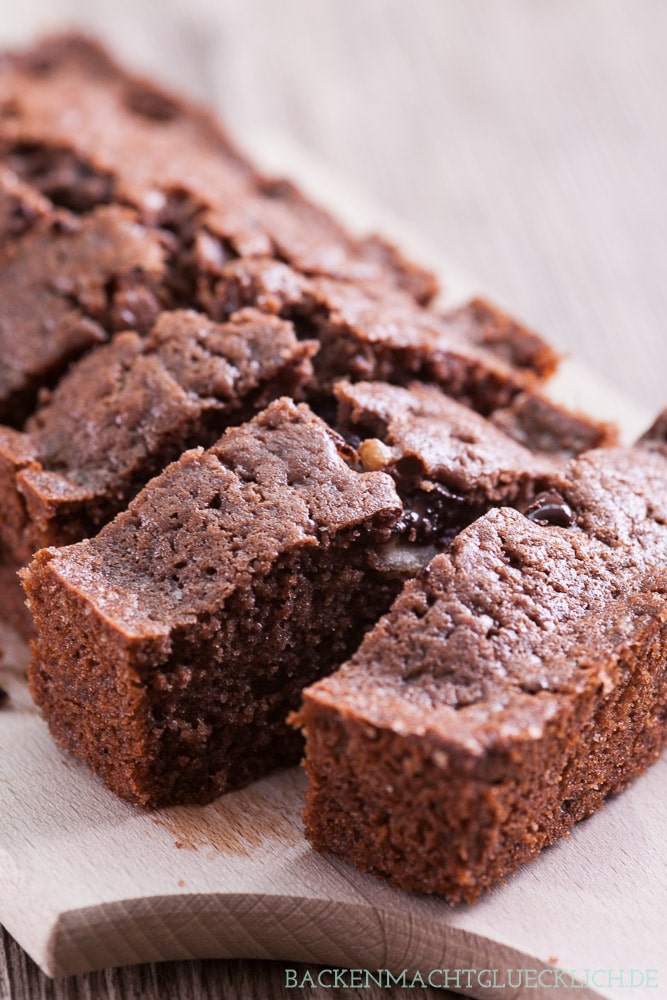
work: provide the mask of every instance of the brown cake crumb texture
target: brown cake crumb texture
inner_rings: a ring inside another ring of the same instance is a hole
[[[87,433],[107,441],[110,427],[99,426],[97,392],[103,391],[103,369],[130,351],[126,329],[147,337],[164,309],[193,308],[216,321],[229,321],[242,307],[255,307],[291,322],[312,357],[313,371],[297,385],[267,386],[264,401],[284,393],[308,398],[324,416],[334,411],[330,395],[337,378],[384,378],[397,383],[417,375],[485,413],[510,408],[556,367],[557,355],[538,336],[480,299],[443,317],[425,306],[437,291],[430,275],[378,238],[355,239],[287,182],[270,180],[253,169],[205,112],[121,71],[95,43],[73,36],[48,41],[27,53],[6,57],[0,65],[0,218],[8,237],[0,249],[0,292],[5,309],[0,331],[0,430],[6,515],[0,528],[6,558],[22,562],[40,545],[80,539],[105,522],[150,476],[178,453],[177,433],[164,453],[149,439],[143,473],[117,468],[123,434],[115,435],[111,453],[94,472],[107,482],[107,495],[85,496],[93,455],[83,485],[67,456],[51,453],[54,436],[64,441],[76,419],[94,411]],[[202,436],[179,443],[209,445],[212,439],[202,427]],[[240,422],[253,410],[239,408],[227,421]],[[82,426],[71,439],[81,446]],[[118,414],[121,424],[137,414]]]

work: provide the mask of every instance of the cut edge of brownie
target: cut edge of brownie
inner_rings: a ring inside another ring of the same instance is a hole
[[[298,760],[300,741],[285,721],[308,681],[335,667],[355,648],[364,632],[389,605],[401,585],[373,568],[367,555],[386,537],[401,508],[390,479],[380,473],[358,474],[339,455],[344,443],[306,407],[284,399],[272,404],[249,424],[229,430],[209,452],[190,451],[149,484],[130,505],[95,538],[64,549],[43,549],[21,575],[38,632],[30,675],[31,691],[56,740],[92,767],[119,796],[150,806],[186,801],[206,801],[271,769]]]

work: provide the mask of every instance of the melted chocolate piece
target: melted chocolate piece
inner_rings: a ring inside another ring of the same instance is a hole
[[[432,544],[445,547],[459,531],[470,523],[480,512],[469,504],[464,497],[453,494],[440,487],[430,491],[418,491],[404,498],[405,510],[394,529],[408,542],[421,545]]]
[[[543,526],[573,527],[574,522],[574,515],[572,509],[563,497],[554,491],[539,493],[532,502],[523,512],[528,519]]]

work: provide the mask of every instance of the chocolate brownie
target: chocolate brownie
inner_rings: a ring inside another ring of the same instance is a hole
[[[0,298],[3,307],[0,322],[0,421],[19,427],[31,410],[39,387],[53,383],[71,361],[92,346],[107,341],[110,331],[131,327],[146,332],[160,312],[160,283],[164,278],[164,251],[161,237],[139,225],[134,214],[126,209],[104,206],[80,220],[64,213],[48,215],[21,238],[0,250]]]
[[[33,674],[34,694],[58,740],[103,773],[115,791],[151,805],[213,794],[227,786],[208,781],[212,765],[203,754],[179,784],[171,772],[170,755],[184,755],[167,735],[154,751],[172,784],[145,786],[97,759],[91,748],[103,740],[115,761],[111,740],[128,739],[124,696],[113,706],[116,664],[141,656],[148,686],[167,691],[159,719],[180,720],[184,712],[191,726],[225,726],[225,741],[236,740],[241,722],[226,710],[202,708],[219,698],[212,684],[235,685],[234,677],[206,682],[200,663],[222,661],[243,663],[243,684],[250,684],[248,671],[258,672],[252,691],[262,692],[267,670],[276,674],[293,704],[306,675],[300,657],[320,676],[336,667],[410,578],[472,520],[496,504],[517,504],[527,509],[561,467],[557,459],[531,453],[483,418],[429,386],[398,387],[382,383],[342,383],[338,387],[340,437],[307,409],[282,400],[244,427],[230,430],[209,452],[190,452],[145,487],[134,502],[89,543],[39,552],[25,576],[39,635]],[[318,503],[328,504],[335,486],[338,506],[352,518],[359,490],[365,482],[381,483],[385,500],[380,527],[374,521],[360,534],[356,517],[327,528],[322,540],[327,551],[287,556],[279,546],[255,579],[247,566],[262,564],[255,550],[257,531],[269,541],[278,529],[270,518],[279,518],[282,534],[293,532],[291,489],[320,492]],[[216,510],[214,521],[226,536],[200,539],[206,504]],[[288,609],[275,620],[274,576],[290,566],[279,592]],[[175,680],[186,668],[198,678],[182,694]],[[94,648],[87,644],[90,620],[110,622],[99,644],[99,628],[92,628]],[[225,472],[210,501],[212,468],[218,470],[224,455]],[[118,731],[92,733],[112,714]],[[275,481],[285,493],[265,495],[263,485]],[[247,653],[253,635],[260,661]],[[256,763],[238,779],[247,780],[258,772]],[[312,555],[314,579],[302,568]],[[272,737],[269,731],[259,742],[265,752]],[[225,769],[216,748],[215,767]],[[273,657],[284,658],[286,674]],[[282,711],[288,702],[276,691]],[[235,593],[237,574],[245,582]],[[240,493],[235,477],[248,487]],[[153,710],[149,691],[146,714]]]
[[[558,357],[537,337],[490,304],[476,300],[443,316],[421,307],[401,290],[368,280],[351,282],[328,277],[304,275],[282,262],[265,259],[231,261],[223,267],[204,304],[211,315],[221,317],[247,304],[290,318],[305,334],[318,337],[321,347],[314,362],[320,391],[326,390],[337,377],[348,376],[357,379],[382,379],[400,383],[415,378],[439,384],[445,391],[485,414],[509,405],[513,399],[553,371]]]
[[[297,397],[312,371],[309,359],[317,345],[296,338],[292,325],[249,308],[221,326],[192,311],[164,312],[146,339],[132,332],[122,333],[74,365],[52,393],[46,395],[22,432],[0,426],[0,539],[14,560],[22,564],[40,547],[77,541],[95,532],[123,508],[146,482],[189,447],[212,444],[230,422],[240,422],[283,393]]]
[[[287,181],[265,178],[249,164],[207,112],[123,71],[98,45],[80,36],[66,36],[50,40],[25,53],[6,56],[0,67],[0,157],[22,177],[68,211],[85,212],[100,204],[119,203],[137,208],[144,223],[173,224],[180,241],[179,258],[208,267],[228,257],[266,254],[288,260],[304,272],[351,277],[372,276],[407,289],[419,301],[429,301],[438,289],[432,274],[405,260],[397,250],[377,238],[358,241]]]
[[[513,367],[532,372],[545,379],[554,372],[560,359],[555,351],[534,331],[519,323],[512,317],[484,299],[477,297],[458,309],[446,314],[445,321],[450,324],[458,321],[472,343],[485,348],[498,356]]]
[[[41,549],[23,576],[38,634],[30,680],[33,694],[57,741],[86,762],[121,796],[146,805],[208,800],[271,769],[298,760],[300,741],[285,723],[286,713],[297,705],[303,685],[335,667],[355,649],[363,633],[390,604],[400,585],[374,568],[371,555],[386,539],[402,508],[390,478],[382,473],[357,473],[346,463],[346,444],[305,406],[282,398],[245,426],[230,429],[212,449],[189,451],[148,484],[128,508],[94,538],[66,548]]]
[[[491,416],[491,421],[508,435],[531,450],[564,458],[575,457],[583,452],[618,443],[618,428],[612,423],[595,420],[585,414],[571,410],[559,405],[536,389],[517,395],[507,408],[496,410]]]
[[[337,673],[307,689],[298,721],[306,728],[309,784],[306,833],[316,849],[332,852],[400,887],[442,894],[453,903],[472,900],[510,874],[620,790],[659,756],[667,738],[667,575],[667,465],[661,457],[634,450],[610,449],[589,452],[553,476],[550,495],[538,499],[524,514],[509,508],[492,510],[458,535],[448,552],[437,555],[365,639],[357,653]]]

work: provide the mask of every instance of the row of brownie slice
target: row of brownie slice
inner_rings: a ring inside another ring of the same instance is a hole
[[[556,355],[540,338],[486,303],[475,301],[444,316],[424,306],[436,289],[431,277],[379,240],[355,240],[290,186],[272,185],[248,165],[207,115],[122,72],[97,46],[79,38],[63,38],[0,65],[0,228],[0,291],[4,315],[0,328],[0,458],[5,512],[0,530],[6,560],[23,561],[40,545],[74,540],[99,528],[157,471],[191,443],[211,444],[214,435],[282,391],[311,400],[321,413],[331,409],[331,387],[336,378],[428,379],[483,412],[495,412],[511,434],[540,447],[576,451],[611,439],[611,429],[554,407],[533,387],[555,367]],[[265,355],[249,378],[243,370],[222,388],[184,385],[182,375],[196,346],[200,366],[235,365],[235,316],[248,306],[292,323],[295,342],[278,365],[284,376],[282,387],[270,356],[270,330],[289,338],[285,324],[264,327]],[[232,326],[215,332],[216,347],[205,346],[210,319]],[[195,316],[187,317],[179,306],[201,311],[201,333],[194,332]],[[201,397],[178,409],[179,395],[199,393]],[[232,355],[224,361],[226,337]],[[170,363],[163,362],[168,338]],[[127,366],[138,369],[128,381]]]
[[[604,488],[616,496],[615,463],[627,462],[649,502],[663,475],[662,458],[609,448],[570,458],[613,440],[613,429],[557,407],[539,389],[557,357],[541,339],[483,301],[441,315],[433,305],[433,278],[378,239],[355,240],[287,183],[269,181],[251,168],[205,114],[120,71],[95,45],[70,37],[0,63],[0,295],[7,308],[0,329],[0,496],[0,537],[6,558],[20,564],[45,544],[23,576],[38,631],[30,687],[57,741],[91,765],[120,796],[147,805],[206,800],[298,758],[302,743],[285,718],[300,705],[302,689],[353,658],[339,673],[308,690],[300,719],[307,727],[312,788],[307,827],[313,843],[406,886],[471,899],[599,804],[607,785],[550,825],[531,799],[532,835],[521,831],[522,723],[536,760],[543,751],[537,719],[551,679],[536,666],[555,654],[531,628],[554,603],[550,588],[533,586],[521,552],[528,545],[545,568],[553,545],[586,586],[588,545],[598,604],[590,600],[590,616],[606,615],[615,593],[608,581],[633,559],[646,573],[627,571],[627,591],[646,597],[647,574],[660,555],[661,530],[626,540],[616,560],[602,551],[577,489],[597,462]],[[475,575],[489,569],[498,586],[486,603],[511,595],[533,673],[521,683],[486,684],[507,668],[490,640],[506,626],[492,621],[480,649],[455,630],[482,616]],[[476,768],[451,748],[469,721],[459,710],[472,704],[505,755],[506,779],[480,787]],[[627,765],[627,779],[650,760],[664,735],[655,719],[658,666],[651,691],[634,713],[636,732],[650,733]],[[515,532],[517,582],[508,586],[490,556],[493,532]],[[462,806],[446,825],[437,806],[438,778],[460,790]],[[566,678],[562,708],[582,717],[582,691]],[[590,684],[605,702],[612,734],[614,686]],[[420,601],[434,610],[423,639],[413,609]],[[599,765],[617,768],[622,742],[617,734],[607,741],[619,748]],[[500,709],[516,713],[516,743]],[[553,734],[580,742],[559,721]]]
[[[157,471],[190,443],[212,443],[214,431],[243,418],[259,406],[273,394],[260,373],[238,375],[236,398],[223,386],[221,406],[193,401],[180,420],[175,403],[183,386],[173,383],[175,359],[167,372],[152,344],[165,328],[174,329],[185,308],[202,313],[202,331],[210,318],[224,323],[248,305],[284,319],[313,356],[310,368],[294,346],[298,378],[273,387],[330,408],[330,387],[337,376],[403,378],[420,373],[487,410],[511,402],[509,417],[523,434],[526,407],[544,410],[546,431],[581,448],[581,439],[608,439],[610,429],[554,410],[531,387],[555,366],[557,356],[540,338],[484,303],[473,303],[444,318],[426,307],[437,289],[433,277],[378,238],[356,240],[288,183],[272,181],[252,169],[208,114],[122,71],[96,44],[79,37],[63,37],[0,61],[0,382],[3,517],[0,526],[0,572],[9,572],[41,544],[70,541],[98,529]],[[126,330],[146,339],[145,384],[122,376],[131,352]],[[21,601],[5,597],[6,613],[21,621]],[[169,420],[154,408],[158,399],[167,407]],[[186,351],[188,332],[173,339]],[[109,447],[107,459],[95,439]]]
[[[85,759],[123,796],[153,806],[178,801],[205,801],[300,755],[300,740],[285,724],[305,685],[340,665],[413,575],[479,512],[501,503],[529,504],[540,492],[555,462],[550,456],[536,456],[475,413],[430,388],[361,383],[340,385],[342,437],[306,406],[283,397],[247,424],[229,429],[211,449],[189,451],[146,486],[132,503],[93,539],[66,548],[41,550],[28,572],[27,585],[38,630],[38,650],[31,684],[56,738]],[[392,407],[397,427],[384,438],[349,444],[364,425],[348,411],[359,407],[366,419],[381,420],[381,406]],[[420,476],[406,474],[409,461],[423,463]],[[121,678],[128,702],[113,684]]]
[[[340,386],[342,425],[375,428],[354,447],[305,406],[282,398],[245,425],[230,429],[210,450],[190,450],[158,477],[95,538],[70,547],[43,549],[23,575],[38,631],[31,686],[57,740],[89,764],[119,795],[145,805],[208,800],[298,757],[301,745],[284,720],[306,685],[352,657],[337,673],[307,689],[299,722],[306,726],[311,784],[308,830],[313,842],[401,885],[470,899],[506,875],[624,786],[660,753],[665,737],[665,582],[667,466],[664,455],[644,448],[595,450],[566,462],[527,452],[478,415],[427,388],[363,384]],[[411,535],[411,517],[431,495],[444,532],[427,543]]]

